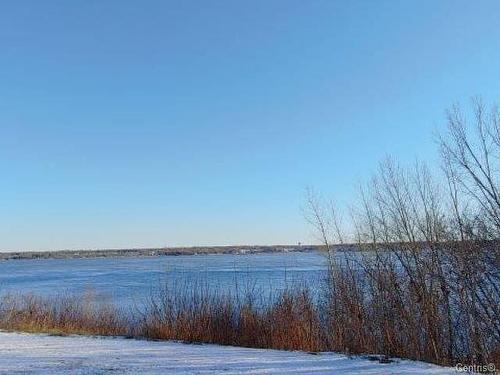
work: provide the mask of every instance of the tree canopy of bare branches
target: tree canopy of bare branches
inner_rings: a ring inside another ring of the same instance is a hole
[[[329,250],[333,245],[331,233],[336,233],[342,244],[348,236],[361,251],[356,254],[341,252],[333,257],[333,261],[342,267],[330,267],[328,296],[325,310],[334,349],[356,352],[375,351],[445,364],[452,364],[462,360],[468,363],[498,362],[500,355],[500,189],[500,115],[496,106],[488,108],[479,100],[474,100],[469,114],[456,105],[447,112],[447,130],[438,138],[442,164],[437,173],[421,162],[406,169],[390,158],[385,159],[369,182],[360,188],[359,201],[352,210],[351,233],[341,233],[338,214],[333,221],[327,205],[322,204],[312,195],[308,195],[309,219]],[[344,256],[348,261],[338,262]]]

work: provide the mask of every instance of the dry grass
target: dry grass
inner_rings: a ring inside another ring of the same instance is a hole
[[[141,327],[143,336],[158,339],[172,339],[190,342],[200,342],[251,347],[296,350],[318,351],[324,349],[323,343],[320,339],[320,325],[317,309],[307,289],[302,287],[283,291],[274,297],[269,297],[264,300],[251,293],[240,294],[222,293],[216,289],[212,290],[205,288],[184,288],[165,286],[149,303],[143,315]]]
[[[257,299],[249,292],[243,297],[235,293],[224,294],[215,289],[190,286],[186,284],[182,287],[166,284],[150,297],[142,311],[135,311],[122,312],[109,303],[98,301],[93,294],[44,297],[32,295],[6,295],[0,299],[0,329],[57,334],[110,335],[119,335],[159,340],[177,340],[193,343],[198,342],[251,347],[296,350],[317,351],[326,349],[320,337],[320,322],[317,309],[306,288],[301,288],[279,292],[277,296]]]
[[[82,295],[62,295],[47,297],[36,296],[32,294],[16,295],[11,294],[2,297],[0,304],[0,328],[6,330],[13,330],[29,332],[42,332],[54,334],[112,335],[124,335],[129,333],[129,321],[111,304],[96,300],[95,296],[89,292]]]

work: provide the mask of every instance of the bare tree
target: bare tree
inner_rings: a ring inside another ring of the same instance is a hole
[[[352,352],[378,352],[452,365],[460,360],[475,363],[494,361],[500,349],[500,192],[498,183],[500,178],[500,114],[495,106],[488,111],[478,99],[473,104],[473,122],[469,123],[461,109],[456,105],[447,114],[448,132],[439,139],[444,176],[435,176],[425,164],[417,163],[411,168],[403,168],[391,158],[385,158],[370,181],[359,189],[359,203],[351,207],[351,226],[359,252],[344,257],[339,263],[340,256],[329,257],[330,267],[329,287],[324,315],[331,349]],[[308,194],[309,218],[329,252],[336,243],[343,243],[349,236],[344,233],[339,209],[326,205],[314,194]]]
[[[455,106],[447,112],[448,128],[447,137],[441,137],[440,143],[444,164],[449,176],[453,176],[454,180],[466,196],[473,200],[477,208],[476,213],[477,217],[475,234],[480,234],[477,230],[486,231],[492,237],[498,237],[500,233],[500,201],[499,182],[500,134],[499,130],[500,114],[497,107],[492,107],[489,112],[478,98],[473,103],[473,124],[469,125],[467,118],[459,106]]]

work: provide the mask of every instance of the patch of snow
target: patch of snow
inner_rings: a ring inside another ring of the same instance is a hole
[[[388,364],[383,364],[360,357],[349,357],[345,355],[333,353],[323,353],[315,355],[299,352],[257,349],[212,345],[192,345],[174,342],[160,342],[119,338],[72,336],[65,337],[22,333],[0,332],[0,374],[52,374],[56,375],[133,374],[336,374],[340,375],[357,374],[373,375],[436,374],[456,374],[454,369],[408,360],[401,360]]]

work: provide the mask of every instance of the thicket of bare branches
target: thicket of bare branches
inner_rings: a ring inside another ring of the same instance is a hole
[[[80,295],[61,294],[52,296],[38,296],[31,294],[8,294],[0,297],[0,329],[30,332],[43,332],[56,334],[111,335],[128,335],[131,331],[131,322],[128,317],[116,308],[113,304],[97,299],[93,293],[84,293]]]
[[[309,289],[304,286],[297,285],[278,292],[273,296],[263,297],[261,292],[254,290],[247,290],[242,293],[232,290],[205,287],[201,284],[189,285],[179,285],[166,283],[150,300],[146,307],[140,327],[141,336],[157,339],[172,339],[190,342],[202,342],[238,346],[292,350],[319,351],[327,349],[323,343],[317,308]]]
[[[154,293],[141,310],[120,311],[114,305],[100,301],[92,295],[74,295],[36,296],[31,294],[21,295],[8,295],[0,297],[0,329],[57,334],[114,335],[160,340],[179,340],[192,343],[210,343],[227,345],[290,350],[319,351],[328,349],[324,344],[317,307],[307,287],[298,286],[277,292],[275,296],[262,299],[253,290],[240,296],[233,291],[208,288],[201,284],[192,285],[167,283]]]
[[[346,236],[340,229],[338,211],[323,203],[312,193],[308,194],[308,217],[318,232],[327,249],[330,268],[326,300],[323,309],[328,327],[329,345],[332,349],[354,352],[377,352],[443,364],[499,362],[500,348],[500,197],[499,193],[500,115],[496,106],[488,111],[480,101],[474,101],[473,116],[469,120],[458,106],[447,112],[448,132],[439,138],[443,174],[431,173],[428,167],[418,163],[411,168],[403,168],[390,159],[383,161],[371,181],[360,189],[360,202],[350,210],[351,238],[364,253],[336,253],[332,243],[342,243]]]

